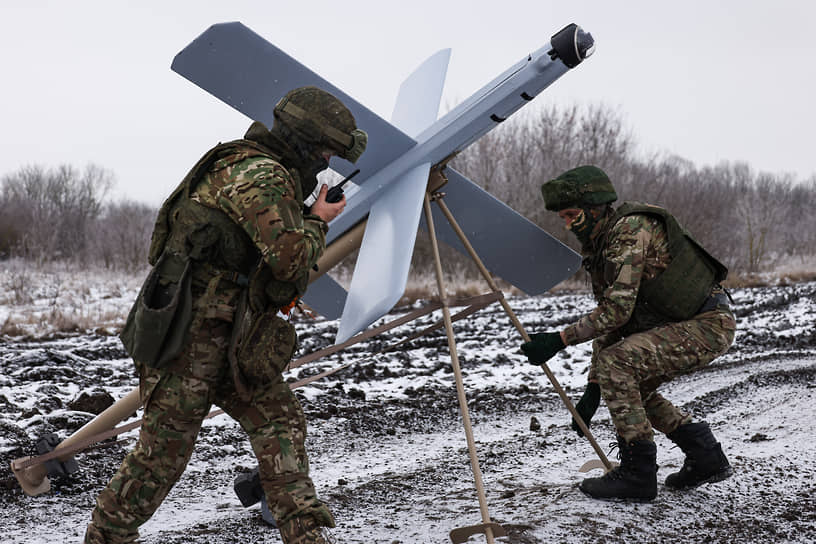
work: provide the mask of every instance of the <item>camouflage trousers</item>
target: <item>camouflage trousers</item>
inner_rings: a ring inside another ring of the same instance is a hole
[[[238,422],[247,434],[259,464],[261,480],[270,510],[279,524],[310,518],[322,526],[334,527],[334,521],[328,509],[317,497],[313,483],[309,476],[309,465],[305,448],[306,422],[301,406],[288,385],[280,378],[270,385],[252,390],[250,398],[244,398],[235,391],[226,356],[230,324],[216,319],[205,319],[191,332],[189,346],[169,369],[158,370],[141,368],[140,384],[145,405],[140,435],[134,450],[128,454],[108,485],[98,496],[86,537],[86,543],[134,542],[138,535],[138,528],[152,516],[183,472],[191,456],[196,438],[204,418],[214,403]]]
[[[733,314],[728,309],[719,309],[694,316],[691,320],[668,324],[622,338],[610,334],[594,341],[590,379],[598,382],[618,435],[630,442],[636,440],[653,440],[653,428],[669,434],[682,424],[691,422],[691,418],[656,391],[659,386],[677,376],[692,372],[704,366],[727,351],[734,339],[736,324]]]

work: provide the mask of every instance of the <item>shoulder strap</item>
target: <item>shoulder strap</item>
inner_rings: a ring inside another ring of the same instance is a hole
[[[616,211],[612,221],[612,225],[625,216],[639,214],[649,215],[661,219],[667,230],[670,254],[675,255],[680,251],[688,239],[703,255],[714,268],[715,272],[715,280],[719,283],[727,277],[728,269],[708,252],[691,234],[688,230],[683,227],[671,213],[661,207],[634,201],[630,201],[622,204]]]

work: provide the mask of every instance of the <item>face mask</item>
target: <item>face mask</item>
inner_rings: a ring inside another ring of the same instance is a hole
[[[593,215],[584,207],[581,212],[567,227],[578,239],[583,245],[587,245],[590,241],[592,232],[597,221]]]
[[[321,156],[306,164],[301,171],[301,185],[304,198],[311,194],[316,187],[318,182],[317,178],[317,174],[328,168],[329,164],[327,160]]]

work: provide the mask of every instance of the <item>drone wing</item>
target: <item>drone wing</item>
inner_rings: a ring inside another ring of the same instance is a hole
[[[359,127],[369,133],[369,145],[355,166],[339,158],[332,159],[331,168],[345,176],[358,166],[362,173],[354,180],[360,189],[348,198],[346,210],[331,223],[327,239],[329,244],[368,216],[368,223],[352,284],[352,297],[326,273],[310,285],[305,301],[327,318],[337,318],[344,309],[339,338],[351,336],[388,311],[401,295],[404,288],[429,168],[466,147],[529,101],[569,69],[559,60],[553,60],[550,43],[519,61],[443,117],[436,120],[449,51],[438,52],[411,75],[402,86],[391,124],[243,25],[235,22],[213,25],[181,51],[172,62],[172,69],[254,120],[272,124],[274,104],[286,93],[297,86],[315,85],[332,93],[351,109]],[[448,168],[447,203],[485,264],[494,273],[530,294],[542,293],[577,270],[580,262],[578,255],[458,173]],[[461,242],[436,209],[435,218],[439,238],[464,252]],[[534,252],[518,250],[522,247],[536,248]]]
[[[214,24],[178,53],[172,62],[171,69],[250,118],[271,126],[274,120],[273,111],[276,104],[288,91],[301,86],[313,85],[332,93],[350,109],[359,127],[368,133],[369,141],[366,151],[355,166],[341,159],[332,159],[331,167],[345,177],[358,167],[362,171],[354,180],[359,186],[373,173],[379,170],[416,144],[414,140],[305,66],[239,22]]]
[[[351,110],[359,127],[369,134],[367,150],[355,165],[334,157],[331,162],[332,169],[346,176],[356,167],[362,171],[355,179],[355,183],[362,187],[371,174],[380,170],[416,144],[413,139],[369,110],[344,92],[239,22],[214,24],[178,53],[172,62],[171,69],[253,120],[259,120],[270,126],[274,121],[273,110],[278,100],[291,90],[300,86],[313,85],[332,93]],[[311,284],[304,301],[327,319],[339,319],[346,300],[346,290],[325,273]],[[327,243],[331,242],[366,216],[375,199],[350,197],[344,214],[330,224]],[[378,191],[366,191],[371,195]]]
[[[426,162],[418,165],[385,187],[371,207],[362,244],[336,338],[336,343],[341,343],[365,328],[392,308],[404,294],[431,164]],[[439,52],[429,58],[406,79],[401,86],[391,121],[413,137],[436,121],[450,54],[448,49]]]
[[[444,201],[475,251],[491,273],[500,277],[529,295],[542,294],[579,270],[581,263],[581,257],[558,240],[452,168],[446,168],[444,172],[449,181],[442,189],[445,195]],[[438,207],[433,206],[434,225],[437,237],[463,254],[468,254],[458,237]],[[421,225],[426,229],[424,216]]]

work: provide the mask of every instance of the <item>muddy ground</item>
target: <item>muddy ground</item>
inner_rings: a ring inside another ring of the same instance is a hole
[[[816,417],[816,283],[794,285],[738,290],[734,293],[740,330],[732,350],[705,369],[661,387],[664,395],[709,422],[737,472],[730,480],[684,492],[670,492],[661,482],[682,464],[682,455],[663,435],[657,436],[660,487],[657,500],[642,505],[592,501],[577,490],[580,464],[595,457],[588,443],[569,429],[569,417],[540,368],[525,363],[514,329],[496,304],[454,325],[490,514],[510,535],[497,541],[522,543],[703,542],[816,542]],[[352,360],[354,366],[297,391],[309,419],[308,447],[318,491],[334,511],[339,526],[332,532],[339,542],[444,543],[451,529],[481,522],[444,334],[439,331],[385,355],[369,355],[432,322],[429,317],[291,373],[291,381]],[[9,469],[10,460],[33,453],[34,439],[50,431],[65,437],[90,419],[93,407],[76,404],[82,393],[106,393],[118,399],[136,385],[132,367],[115,336],[82,333],[48,338],[3,338],[0,344],[0,535],[8,543],[79,542],[96,496],[135,441],[135,431],[76,457],[81,469],[70,477],[54,480],[49,494],[31,498],[22,493]],[[190,467],[155,516],[142,529],[142,541],[150,544],[279,542],[277,531],[263,523],[258,506],[243,509],[232,491],[234,476],[255,466],[248,442],[236,423],[222,415],[205,422]],[[509,299],[524,324],[532,331],[553,330],[573,320],[592,307],[589,297],[579,294]],[[580,397],[589,358],[589,345],[565,350],[550,365],[573,399]],[[331,344],[337,322],[299,320],[303,353]],[[591,427],[604,449],[615,436],[603,404]]]

